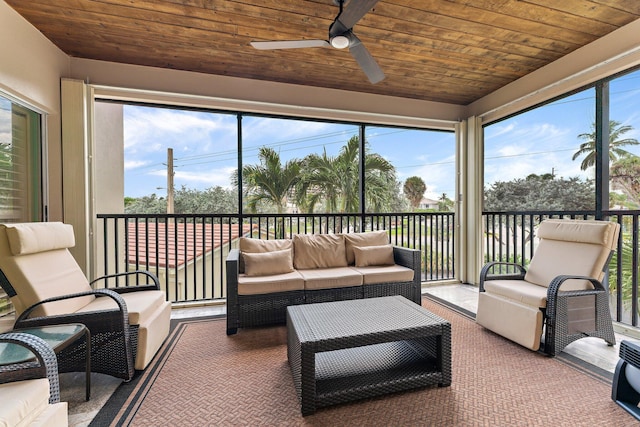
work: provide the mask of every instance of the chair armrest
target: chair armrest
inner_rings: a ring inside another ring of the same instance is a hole
[[[620,344],[619,354],[620,358],[636,368],[640,370],[640,346],[636,343],[631,342],[627,340],[623,340]]]
[[[114,300],[118,306],[118,310],[113,310],[121,313],[128,326],[128,313],[126,304],[123,298],[117,293],[109,289],[98,289],[84,292],[54,297],[43,300],[36,303],[24,310],[17,319],[15,323],[15,327],[26,327],[38,324],[42,325],[47,324],[78,323],[83,323],[85,322],[74,320],[70,320],[71,317],[77,318],[78,316],[89,315],[95,317],[95,313],[89,312],[73,313],[51,316],[35,318],[29,318],[29,315],[39,306],[47,303],[88,296],[94,296],[98,297],[105,296]],[[105,311],[101,311],[103,314]]]
[[[516,263],[495,261],[485,264],[481,270],[480,277],[479,288],[479,292],[484,292],[484,282],[487,280],[524,280],[526,273],[526,269],[521,265]],[[496,274],[492,275],[491,272],[496,267],[509,267],[514,268],[519,271],[514,274]]]
[[[46,377],[49,381],[50,392],[49,403],[52,404],[59,402],[60,395],[57,359],[54,351],[45,341],[38,337],[30,334],[15,332],[0,334],[0,342],[15,344],[26,348],[33,353],[38,361],[37,366],[34,362],[0,365],[0,384],[5,383],[30,379]]]
[[[561,285],[568,280],[586,280],[592,283],[594,290],[583,290],[569,291],[578,295],[595,295],[607,292],[601,282],[594,278],[585,276],[573,275],[559,275],[554,278],[548,286],[547,295],[547,306],[546,311],[548,322],[554,322],[556,311],[558,295],[559,294]]]
[[[157,276],[149,271],[145,270],[135,270],[131,271],[118,273],[101,276],[91,281],[90,285],[102,280],[106,280],[111,278],[124,277],[122,276],[144,275],[148,282],[143,285],[116,287],[107,288],[119,293],[123,293],[135,291],[148,290],[160,290],[160,285]],[[149,279],[152,283],[149,283]]]
[[[560,290],[561,285],[568,280],[586,280],[592,283],[596,291],[606,291],[606,290],[600,281],[594,278],[585,276],[573,275],[559,275],[554,278],[549,285],[547,294],[549,298],[551,296],[557,295]],[[594,292],[591,290],[585,290],[584,292],[588,294]]]

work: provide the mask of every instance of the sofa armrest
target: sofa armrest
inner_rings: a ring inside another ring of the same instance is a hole
[[[496,261],[485,264],[481,270],[479,286],[479,292],[484,292],[484,282],[487,280],[524,280],[526,269],[522,266],[520,264],[507,262],[500,262]],[[502,274],[492,274],[495,267],[506,267],[512,270],[516,270],[516,273]]]
[[[414,271],[412,284],[413,290],[413,295],[410,299],[420,305],[421,299],[422,266],[421,259],[421,251],[416,249],[407,248],[398,246],[393,246],[393,255],[395,264],[411,269]]]
[[[231,335],[237,333],[238,321],[238,309],[238,287],[239,265],[240,252],[239,249],[231,249],[226,259],[226,295],[227,305],[227,335]]]
[[[394,260],[395,264],[409,268],[413,270],[416,274],[419,278],[421,268],[420,251],[416,249],[407,248],[398,246],[393,246],[393,252]]]

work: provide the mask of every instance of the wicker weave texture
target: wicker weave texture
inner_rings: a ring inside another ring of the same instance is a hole
[[[287,323],[288,343],[287,352],[295,387],[301,402],[302,415],[310,415],[321,407],[429,385],[447,386],[451,384],[451,328],[449,322],[400,296],[343,301],[289,307]]]

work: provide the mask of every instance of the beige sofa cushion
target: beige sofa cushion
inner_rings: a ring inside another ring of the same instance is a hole
[[[486,293],[495,294],[513,301],[536,308],[542,308],[546,307],[547,299],[547,287],[520,280],[489,280],[484,282],[484,286]]]
[[[273,293],[300,290],[304,290],[304,280],[299,272],[295,271],[289,273],[265,276],[248,276],[245,274],[238,275],[238,295],[252,295]]]
[[[374,246],[385,245],[389,243],[389,238],[387,230],[378,230],[380,231],[375,231],[359,233],[352,233],[344,234],[346,255],[348,264],[353,265],[355,261],[354,247]]]
[[[355,267],[380,266],[385,266],[394,265],[393,247],[390,243],[386,245],[360,247],[356,246],[353,247],[353,251],[355,256]]]
[[[251,238],[241,237],[239,241],[239,249],[241,253],[260,253],[291,249],[293,248],[292,239],[280,239],[270,240]]]
[[[291,239],[280,239],[270,240],[251,238],[241,237],[239,240],[239,248],[240,252],[239,269],[240,273],[245,273],[245,253],[263,253],[284,250],[293,250],[293,243]]]
[[[357,267],[349,267],[351,268],[359,273],[363,276],[363,285],[372,284],[394,282],[409,282],[413,280],[414,276],[414,272],[412,269],[398,265],[392,265],[390,266],[379,266]]]
[[[24,255],[58,249],[70,248],[75,246],[75,241],[73,228],[70,224],[66,224],[59,222],[49,222],[47,223],[25,223],[7,224],[5,225],[11,251],[13,255]]]
[[[292,250],[290,249],[260,253],[244,253],[245,273],[248,276],[260,276],[289,273],[293,271],[293,263]]]
[[[349,267],[341,267],[337,268],[297,270],[304,279],[304,286],[306,290],[312,290],[358,286],[363,285],[363,277],[360,273]]]
[[[329,234],[324,234],[306,235],[298,234],[293,236],[294,254],[294,265],[296,269],[332,268],[339,267],[346,267],[347,263],[344,239],[343,235]]]

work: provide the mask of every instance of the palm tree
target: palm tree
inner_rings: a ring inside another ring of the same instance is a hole
[[[614,120],[610,120],[609,125],[609,156],[611,161],[615,161],[620,157],[631,154],[620,147],[627,145],[639,145],[638,139],[630,138],[620,139],[622,135],[632,130],[634,127],[627,125],[622,126],[620,122]],[[579,134],[578,138],[585,141],[580,146],[578,151],[573,155],[572,160],[576,160],[580,156],[585,156],[581,164],[581,170],[585,170],[590,167],[595,165],[596,154],[595,151],[595,142],[596,138],[595,123],[592,126],[592,133],[587,133]]]
[[[288,197],[300,179],[301,161],[296,159],[289,160],[283,166],[279,154],[271,148],[262,146],[259,150],[258,157],[261,164],[255,165],[245,165],[242,170],[243,180],[243,190],[247,198],[247,207],[250,211],[255,213],[259,204],[266,203],[275,207],[278,214],[283,213],[288,201]],[[237,170],[232,177],[232,184],[238,185]]]
[[[304,175],[298,188],[297,194],[306,201],[299,200],[299,206],[305,206],[311,211],[316,203],[323,201],[328,212],[357,212],[359,208],[359,137],[353,136],[341,150],[337,156],[328,156],[325,149],[321,155],[315,154],[308,155],[303,162]],[[374,211],[378,211],[384,206],[390,202],[393,189],[395,185],[395,167],[380,155],[373,153],[369,153],[365,146],[365,196]]]
[[[453,201],[448,198],[446,193],[442,193],[442,194],[438,200],[439,200],[438,205],[439,210],[442,211],[447,211],[452,210],[453,206],[454,206]]]
[[[423,179],[417,176],[413,176],[406,179],[403,189],[405,195],[409,201],[413,209],[416,209],[419,205],[427,188],[425,183]]]

